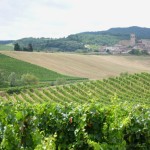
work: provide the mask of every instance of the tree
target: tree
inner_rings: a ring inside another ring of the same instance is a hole
[[[4,84],[5,82],[5,76],[3,71],[1,69],[0,72],[0,86]]]
[[[33,48],[31,43],[29,44],[28,45],[28,51],[33,52]]]
[[[14,46],[14,50],[17,51],[21,51],[21,48],[19,44],[17,43],[15,43]]]
[[[142,54],[140,50],[138,49],[132,49],[129,53],[129,54],[136,55],[141,55]]]
[[[23,47],[23,51],[28,51],[28,48],[27,47]]]
[[[148,50],[143,50],[142,54],[143,52],[143,55],[149,55]]]
[[[37,84],[38,82],[38,78],[35,76],[28,73],[27,74],[23,74],[21,77],[21,81],[23,85],[28,85]]]
[[[8,80],[10,82],[10,86],[13,87],[17,85],[17,78],[15,73],[13,72],[9,75]]]

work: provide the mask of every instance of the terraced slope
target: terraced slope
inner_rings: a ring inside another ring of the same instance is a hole
[[[1,100],[6,101],[15,101],[13,102],[19,101],[27,103],[37,103],[50,102],[54,102],[59,103],[63,105],[66,103],[69,103],[74,102],[79,104],[88,103],[94,100],[100,102],[104,104],[108,104],[113,100],[127,101],[129,103],[142,103],[150,106],[150,74],[148,73],[140,73],[142,74],[127,75],[125,76],[112,78],[101,80],[86,82],[79,83],[61,86],[52,87],[39,90],[35,89],[32,91],[29,90],[18,95],[16,94],[9,96],[11,95],[6,95],[5,97],[1,97]]]

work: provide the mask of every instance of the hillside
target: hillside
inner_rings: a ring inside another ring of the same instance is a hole
[[[150,127],[150,89],[150,74],[146,73],[140,73],[142,74],[125,75],[118,77],[95,81],[85,82],[61,86],[46,88],[38,90],[34,88],[29,90],[23,91],[19,94],[8,95],[0,96],[0,106],[1,138],[0,143],[1,147],[8,149],[26,149],[45,150],[43,149],[52,150],[64,149],[68,150],[72,149],[77,150],[96,150],[105,149],[120,150],[118,149],[126,150],[135,149],[148,150],[150,137],[149,135]]]
[[[74,84],[59,86],[54,87],[44,88],[40,90],[34,89],[32,91],[28,90],[27,91],[17,95],[16,94],[4,96],[5,97],[0,97],[1,100],[6,102],[11,100],[12,101],[17,102],[18,100],[27,103],[35,103],[54,102],[64,105],[71,102],[80,104],[91,103],[93,99],[94,100],[101,103],[102,104],[107,105],[111,104],[111,101],[114,97],[123,102],[126,101],[129,103],[132,103],[137,104],[135,103],[145,104],[150,107],[150,101],[149,103],[150,97],[149,98],[150,92],[150,90],[148,90],[150,87],[150,74],[146,73],[142,73],[140,74],[129,75],[119,76],[121,77],[112,78],[101,80],[87,82],[87,81]]]
[[[150,28],[145,28],[133,26],[134,27],[120,28],[112,28],[108,30],[104,31],[90,32],[86,32],[75,34],[69,35],[68,37],[64,38],[57,39],[45,38],[27,38],[18,40],[17,42],[23,46],[27,45],[28,43],[32,43],[35,50],[40,50],[59,51],[74,51],[79,50],[86,51],[86,49],[85,45],[98,45],[96,46],[106,45],[110,46],[116,44],[121,40],[129,39],[131,33],[135,33],[136,37],[139,39],[150,39]]]
[[[55,80],[59,78],[72,79],[76,79],[76,78],[68,76],[63,75],[53,71],[47,69],[30,63],[22,61],[23,60],[18,60],[14,58],[12,58],[8,56],[6,56],[0,53],[0,71],[3,71],[5,74],[5,78],[7,75],[7,77],[13,72],[15,72],[18,78],[22,76],[21,75],[29,73],[34,75],[41,81],[51,81]]]
[[[130,34],[133,33],[135,34],[137,38],[142,39],[150,39],[150,28],[141,27],[135,26],[131,26],[133,27],[123,27],[125,28],[121,27],[111,28],[107,30],[103,31],[90,32],[86,32],[80,33],[78,34],[90,35],[88,34],[95,35],[109,35],[118,37],[120,39],[124,39],[129,38]]]
[[[89,149],[94,150],[106,149],[119,150],[119,149],[126,150],[134,149],[149,150],[150,138],[149,134],[150,128],[150,74],[145,72],[131,75],[127,73],[121,74],[121,76],[107,78],[107,79],[91,81],[84,81],[72,84],[68,84],[59,86],[45,87],[41,88],[31,87],[17,91],[13,89],[4,92],[0,92],[0,147],[3,149],[15,149],[56,150],[60,149],[71,150],[85,150]],[[89,62],[94,62],[98,65],[96,66],[100,71],[99,64],[101,67],[102,59],[104,62],[103,67],[115,72],[121,63],[131,68],[129,69],[135,69],[135,63],[137,68],[149,66],[149,57],[133,57],[120,59],[120,57],[105,58],[92,56],[69,54],[54,53],[56,54],[17,52],[7,52],[7,54],[16,56],[20,59],[35,60],[43,65],[53,64],[56,69],[58,66],[55,62],[59,62],[59,67],[65,70],[63,62],[67,64],[69,70],[75,63],[82,70],[89,66],[88,71],[89,74],[94,72],[91,68],[95,68],[94,64],[89,64]],[[37,70],[41,70],[40,75],[49,71],[49,70],[18,60],[0,54],[0,59],[3,62],[0,68],[6,66],[8,72],[13,65],[13,69],[18,69],[22,71],[23,69],[37,72]],[[48,61],[49,55],[52,62]],[[76,69],[73,71],[79,73]],[[105,63],[109,61],[109,65]],[[25,65],[21,66],[23,62]],[[130,61],[124,61],[128,59]],[[123,70],[125,66],[122,66]],[[85,61],[87,65],[84,64]]]
[[[0,40],[0,44],[10,44],[14,42],[13,40]]]
[[[112,28],[108,30],[104,31],[86,32],[79,33],[70,35],[67,37],[55,39],[53,38],[43,38],[45,37],[39,38],[35,38],[31,37],[27,38],[24,38],[14,41],[9,40],[5,41],[0,41],[1,46],[0,49],[1,51],[4,46],[4,48],[3,50],[7,49],[10,50],[13,48],[7,46],[11,43],[19,43],[19,44],[23,49],[23,47],[27,47],[30,42],[33,46],[34,50],[39,51],[53,51],[51,52],[58,51],[82,51],[86,52],[90,50],[88,49],[87,49],[86,45],[90,45],[93,49],[93,46],[98,47],[105,45],[111,46],[118,43],[121,40],[125,40],[130,38],[130,33],[135,33],[136,37],[139,39],[150,39],[150,28],[145,28],[134,26],[130,27],[122,28]],[[6,48],[5,46],[6,44]]]
[[[61,53],[52,53],[32,52],[33,53],[25,52],[16,52],[12,51],[8,52],[4,51],[2,53],[15,58],[21,60],[34,64],[38,65],[45,68],[55,71],[59,73],[68,75],[92,79],[100,79],[112,76],[118,76],[120,73],[125,72],[133,73],[138,72],[150,72],[150,65],[149,67],[150,61],[150,57],[148,56],[110,56],[90,55],[81,55],[77,54]]]
[[[146,28],[142,27],[144,28],[140,27],[134,26],[133,27],[123,28],[112,28],[104,32],[101,33],[105,33],[115,35],[121,35],[119,36],[124,35],[128,35],[132,33],[134,33],[138,39],[150,39],[150,28]]]

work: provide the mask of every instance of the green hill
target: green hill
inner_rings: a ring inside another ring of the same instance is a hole
[[[54,38],[43,38],[45,37],[39,38],[32,38],[34,37],[20,39],[15,41],[0,41],[0,45],[1,43],[4,47],[5,44],[14,43],[18,43],[22,46],[20,47],[27,47],[30,42],[33,46],[33,49],[39,51],[73,51],[82,50],[86,51],[87,50],[85,45],[94,45],[98,46],[105,45],[111,46],[118,43],[121,40],[129,39],[131,33],[135,33],[137,38],[140,39],[150,39],[150,28],[145,28],[134,26],[131,27],[121,28],[112,28],[108,30],[104,31],[88,32],[84,32],[76,34],[69,35],[68,37],[64,38],[52,39]],[[5,49],[9,48],[11,47],[5,47]],[[2,49],[0,46],[0,50]]]
[[[104,80],[93,81],[67,85],[41,89],[40,90],[34,89],[27,90],[17,95],[17,94],[10,95],[6,94],[2,97],[0,96],[0,147],[3,149],[16,149],[53,150],[101,150],[99,149],[108,150],[149,150],[150,140],[149,132],[150,128],[150,74],[145,73],[131,75],[125,74],[120,77],[106,79]]]
[[[131,34],[132,33],[134,33],[138,39],[150,39],[150,28],[147,28],[134,26],[133,27],[123,28],[112,28],[104,32],[104,33],[121,36],[123,35],[127,35],[127,36]]]
[[[131,33],[135,33],[137,38],[142,39],[150,39],[150,28],[145,28],[133,26],[134,27],[122,28],[112,28],[108,30],[104,31],[90,32],[86,32],[75,34],[69,35],[68,37],[64,38],[57,39],[47,38],[26,38],[15,41],[17,42],[23,46],[27,45],[28,43],[32,43],[35,50],[40,50],[59,51],[75,51],[79,49],[83,49],[82,50],[86,49],[85,46],[86,44],[93,45],[108,45],[110,46],[115,44],[119,42],[120,40],[129,39]]]
[[[26,74],[29,73],[34,75],[39,78],[40,81],[51,81],[55,80],[59,78],[64,78],[69,80],[70,79],[78,79],[73,77],[63,75],[53,71],[49,70],[45,68],[28,63],[23,61],[12,58],[8,56],[6,56],[2,54],[0,54],[0,70],[1,70],[7,75],[5,76],[9,76],[11,72],[15,72],[19,78],[22,74]]]
[[[101,103],[102,104],[107,105],[111,104],[112,100],[118,99],[121,102],[127,101],[127,103],[131,103],[138,104],[138,103],[145,104],[150,107],[150,74],[148,73],[142,73],[140,74],[128,75],[124,75],[119,77],[100,80],[87,82],[87,81],[79,83],[61,86],[52,87],[47,89],[40,89],[42,90],[33,89],[32,92],[28,90],[26,92],[22,92],[20,95],[16,95],[16,94],[1,98],[5,101],[13,100],[14,102],[18,100],[27,103],[38,103],[51,102],[58,103],[64,105],[67,103],[75,103],[80,104],[91,103],[93,100]]]

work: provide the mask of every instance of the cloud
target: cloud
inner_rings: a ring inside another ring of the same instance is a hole
[[[140,1],[134,0],[112,0],[114,1],[108,0],[23,0],[0,0],[0,39],[15,39],[32,36],[33,37],[62,37],[71,34],[79,32],[88,31],[97,31],[107,29],[112,27],[116,27],[129,26],[133,25],[150,27],[150,21],[146,18],[149,18],[149,0],[138,0]]]
[[[24,18],[29,17],[35,15],[36,17],[36,14],[32,11],[30,10],[40,11],[42,15],[44,11],[45,12],[47,8],[50,9],[65,9],[69,8],[69,4],[68,6],[63,0],[61,3],[57,0],[53,1],[55,0],[24,0],[26,1],[18,0],[1,0],[0,3],[0,24],[2,25],[6,25],[12,22],[13,21],[17,21],[21,18]]]
[[[61,9],[68,9],[72,6],[68,3],[70,1],[66,0],[60,0],[62,1],[58,0],[41,0],[43,1],[39,1],[40,6],[41,5],[45,5],[52,8]]]

